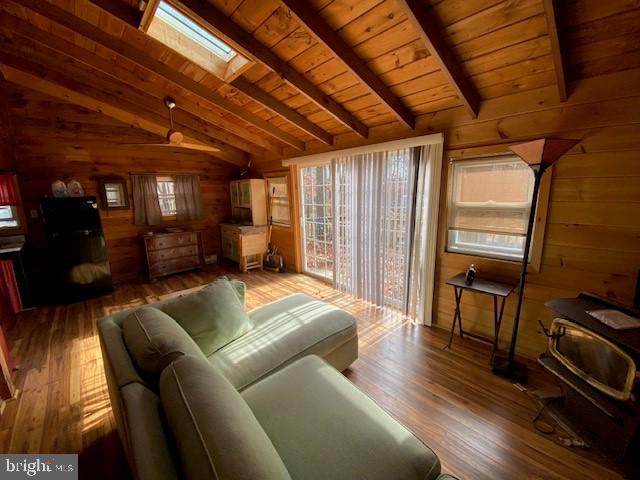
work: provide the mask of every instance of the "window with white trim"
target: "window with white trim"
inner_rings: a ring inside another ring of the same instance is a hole
[[[19,227],[19,218],[17,210],[14,206],[0,206],[0,229],[11,229]]]
[[[175,187],[175,178],[168,176],[157,176],[157,191],[161,212],[163,217],[168,218],[176,217],[177,210],[176,206]]]
[[[148,34],[168,47],[225,81],[231,81],[250,66],[252,62],[214,34],[205,24],[178,2],[173,1],[161,0],[147,29]]]
[[[288,181],[288,176],[280,176],[278,177],[271,177],[267,178],[267,182],[269,199],[269,209],[271,222],[273,225],[287,227],[291,226]]]
[[[448,231],[446,251],[506,260],[521,261],[523,253],[533,188],[534,176],[528,165],[515,155],[506,155],[483,158],[455,160],[451,162],[448,207]]]

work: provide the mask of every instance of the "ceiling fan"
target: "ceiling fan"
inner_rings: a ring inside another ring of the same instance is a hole
[[[202,144],[185,142],[183,133],[174,127],[173,116],[173,110],[177,105],[174,98],[168,96],[164,98],[164,103],[169,112],[170,127],[165,136],[165,142],[161,143],[128,143],[124,145],[136,145],[159,146],[177,147],[182,148],[212,153],[220,152],[219,148],[213,146]]]

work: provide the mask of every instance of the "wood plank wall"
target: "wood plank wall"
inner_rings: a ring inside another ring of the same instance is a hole
[[[461,107],[419,117],[415,135],[444,131],[446,144],[439,228],[440,233],[437,259],[434,321],[436,326],[450,328],[454,304],[453,290],[444,284],[445,280],[475,263],[481,274],[518,283],[518,267],[511,264],[444,252],[447,166],[449,157],[507,151],[507,144],[547,136],[582,139],[580,143],[554,167],[541,270],[529,275],[518,346],[521,354],[532,358],[545,349],[546,341],[537,322],[539,318],[548,324],[553,315],[542,305],[547,299],[566,296],[571,297],[584,289],[631,303],[635,289],[636,277],[640,264],[640,69],[582,80],[572,85],[572,95],[567,103],[559,104],[555,86],[485,101],[478,120],[473,120]],[[488,298],[464,294],[462,313],[466,328],[480,334],[490,334],[492,326],[492,306]],[[337,138],[336,148],[345,148],[365,143],[375,143],[404,136],[394,123],[372,129],[370,139],[364,142],[349,135]],[[506,346],[510,335],[516,296],[507,302],[501,338],[502,346]],[[262,169],[274,168],[280,160],[262,162]],[[311,152],[328,150],[322,145]]]
[[[581,143],[559,161],[552,170],[551,191],[540,272],[529,273],[526,289],[518,347],[521,354],[534,358],[545,349],[547,340],[538,324],[540,319],[548,326],[553,317],[552,312],[543,305],[547,299],[561,297],[572,297],[581,291],[590,291],[632,304],[640,262],[640,109],[639,71],[631,73],[606,76],[582,81],[575,86],[573,96],[568,103],[559,105],[549,101],[550,108],[540,109],[535,101],[552,94],[545,88],[528,97],[522,95],[511,98],[513,107],[522,106],[517,114],[507,114],[499,119],[445,128],[448,145],[447,157],[506,151],[505,145],[490,145],[491,140],[503,142],[506,138],[532,138],[542,135],[581,139]],[[445,252],[446,224],[446,199],[444,193],[441,199],[439,250],[436,277],[435,323],[439,326],[449,328],[453,317],[454,303],[452,288],[443,284],[448,278],[475,263],[481,274],[517,283],[519,268],[512,264]],[[491,299],[483,296],[465,294],[462,299],[462,313],[465,325],[475,332],[487,335],[492,332],[493,318]],[[507,302],[500,344],[506,348],[511,334],[516,298],[513,294]],[[472,144],[475,137],[489,146],[456,148],[461,142]],[[449,162],[445,159],[442,184],[446,186]]]
[[[12,122],[9,105],[8,93],[6,89],[7,84],[0,79],[0,125],[3,125],[0,129],[0,170],[12,170],[14,167],[14,157],[13,134]]]
[[[219,223],[230,216],[229,181],[237,172],[236,168],[205,154],[181,149],[158,147],[120,146],[119,142],[133,143],[158,141],[154,137],[95,112],[56,100],[43,94],[13,86],[9,92],[12,117],[16,134],[16,167],[29,225],[29,239],[36,248],[44,246],[44,234],[41,220],[30,218],[30,210],[37,210],[40,198],[51,194],[50,185],[52,181],[76,179],[83,185],[86,194],[98,196],[97,176],[119,175],[126,178],[131,197],[130,173],[200,174],[206,221],[184,226],[204,230],[205,253],[221,254]],[[144,257],[140,235],[151,229],[147,227],[138,227],[133,224],[133,209],[117,211],[100,210],[114,281],[120,282],[144,278]]]

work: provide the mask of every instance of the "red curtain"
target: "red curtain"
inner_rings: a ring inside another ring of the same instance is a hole
[[[15,174],[0,173],[0,206],[13,205],[18,205],[18,195],[15,180]]]
[[[22,304],[19,292],[12,261],[10,260],[0,260],[0,293],[2,293],[2,297],[8,299],[8,305],[13,313],[19,313],[22,309]]]

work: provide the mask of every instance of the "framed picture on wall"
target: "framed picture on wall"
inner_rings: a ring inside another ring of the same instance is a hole
[[[121,177],[101,177],[98,179],[102,208],[105,210],[118,210],[129,209],[129,197],[125,179]]]

